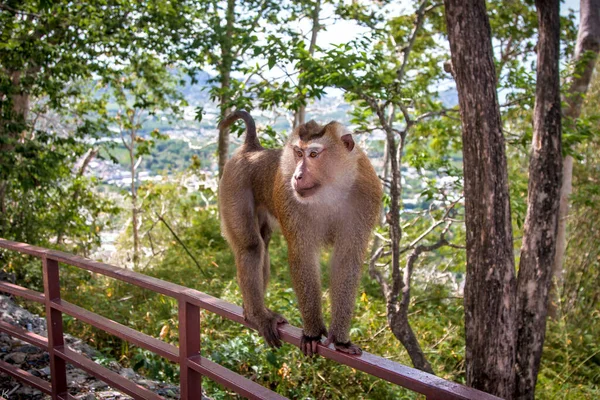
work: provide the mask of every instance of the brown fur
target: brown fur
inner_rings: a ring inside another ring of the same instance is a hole
[[[324,244],[333,246],[333,256],[331,268],[331,288],[332,318],[327,342],[333,342],[339,350],[360,355],[360,348],[341,344],[349,342],[349,332],[362,265],[371,232],[377,221],[381,203],[382,189],[378,178],[367,157],[358,146],[347,146],[347,132],[341,124],[334,122],[322,126],[311,120],[295,129],[283,149],[267,150],[244,144],[226,164],[219,188],[219,201],[223,232],[234,252],[246,319],[258,329],[269,345],[277,346],[281,344],[276,324],[286,322],[284,318],[265,307],[264,300],[270,269],[268,247],[274,218],[278,220],[288,244],[288,256],[292,281],[302,315],[304,332],[303,351],[310,356],[316,352],[316,344],[321,335],[327,333],[321,310],[321,282],[319,266],[319,253]],[[317,184],[315,193],[302,197],[302,186]],[[299,151],[305,152],[302,158],[295,154]],[[312,152],[318,153],[317,157],[309,157]]]

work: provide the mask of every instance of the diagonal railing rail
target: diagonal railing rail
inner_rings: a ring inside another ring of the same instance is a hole
[[[4,361],[0,361],[0,370],[50,395],[54,399],[69,399],[66,375],[66,363],[70,363],[136,399],[163,399],[155,393],[95,363],[91,360],[69,349],[64,343],[62,315],[67,314],[84,322],[161,356],[180,365],[180,397],[184,400],[201,400],[201,378],[205,377],[213,380],[249,399],[283,399],[286,398],[201,356],[200,349],[200,308],[251,328],[243,318],[242,308],[201,292],[131,271],[66,253],[2,239],[0,239],[1,248],[40,258],[42,262],[44,285],[44,294],[11,283],[0,281],[0,291],[46,305],[47,338],[0,321],[0,331],[48,351],[50,357],[51,383],[45,381]],[[125,326],[63,300],[60,296],[59,273],[59,263],[70,265],[138,286],[177,299],[179,309],[179,348]],[[458,399],[499,400],[494,396],[438,377],[365,352],[360,356],[351,356],[321,344],[317,347],[319,355],[422,394],[428,399]],[[299,347],[301,338],[301,329],[287,324],[279,327],[279,331],[283,341]]]

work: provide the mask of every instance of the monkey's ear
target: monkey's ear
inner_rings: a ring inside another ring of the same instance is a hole
[[[346,148],[349,152],[352,151],[355,145],[351,134],[346,134],[342,136],[341,135],[341,140],[342,140]]]

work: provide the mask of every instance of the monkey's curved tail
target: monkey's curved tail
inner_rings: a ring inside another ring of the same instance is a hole
[[[241,119],[244,121],[246,128],[246,133],[245,142],[246,146],[252,148],[261,149],[262,147],[259,141],[256,133],[256,129],[255,122],[251,115],[247,111],[243,110],[236,110],[236,111],[226,116],[218,125],[218,129],[221,130],[225,129],[235,122],[236,120]]]

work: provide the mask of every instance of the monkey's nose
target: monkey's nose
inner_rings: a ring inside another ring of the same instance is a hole
[[[297,180],[301,180],[302,178],[302,173],[298,173],[295,175],[295,179]]]

